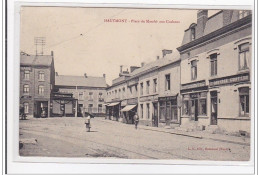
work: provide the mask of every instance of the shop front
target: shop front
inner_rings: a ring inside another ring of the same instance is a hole
[[[108,112],[108,117],[110,120],[119,121],[120,111],[120,102],[111,102],[113,103],[109,103],[106,107],[108,108],[106,109]]]
[[[209,121],[208,122],[207,109],[208,104],[207,106],[208,100],[207,102],[208,87],[205,80],[201,81],[200,81],[187,84],[182,84],[181,87],[182,103],[182,107],[181,124],[183,125],[189,123],[198,123],[202,125],[208,125]]]
[[[49,117],[49,101],[44,99],[35,99],[34,104],[34,117],[39,118],[45,118]]]
[[[251,87],[250,76],[249,72],[244,72],[234,75],[233,75],[211,79],[209,81],[210,103],[210,125],[217,125],[221,129],[228,132],[245,132],[250,133],[250,121],[251,117],[250,115]]]
[[[143,125],[149,126],[158,127],[158,96],[157,94],[155,95],[144,96],[139,98],[140,108],[141,112],[140,113],[140,124]]]
[[[57,92],[59,93],[53,93],[52,100],[50,108],[51,108],[51,116],[54,117],[64,117],[62,116],[71,117],[76,117],[77,115],[77,107],[78,109],[77,103],[77,99],[73,98],[73,94],[71,93],[63,93]]]
[[[123,119],[122,117],[122,122],[128,124],[134,124],[134,117],[135,113],[137,113],[138,98],[130,98],[132,99],[128,99],[123,102],[127,104],[123,107],[122,107],[121,111],[122,115]]]
[[[178,94],[171,96],[158,97],[159,105],[159,127],[169,126],[170,127],[174,126],[179,125],[178,108],[177,100]]]

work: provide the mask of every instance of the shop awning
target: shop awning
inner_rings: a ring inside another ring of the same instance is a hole
[[[119,104],[121,102],[114,102],[116,103],[111,103],[108,105],[106,106],[114,106]]]
[[[103,105],[106,106],[107,106],[111,103],[107,103],[105,104]]]
[[[137,106],[135,105],[128,105],[125,107],[120,111],[125,112],[129,111],[135,107]]]

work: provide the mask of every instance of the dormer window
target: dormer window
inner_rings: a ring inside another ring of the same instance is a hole
[[[191,28],[191,41],[195,40],[195,28],[193,28],[195,27]]]

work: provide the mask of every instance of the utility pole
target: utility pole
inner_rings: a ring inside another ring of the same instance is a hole
[[[44,37],[35,37],[34,39],[34,43],[36,47],[36,56],[39,55],[43,55],[43,47],[45,46],[46,42],[46,38]],[[37,47],[40,46],[40,48]]]

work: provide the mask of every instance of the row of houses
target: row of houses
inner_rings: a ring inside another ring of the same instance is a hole
[[[20,105],[26,115],[30,117],[58,117],[67,116],[74,117],[91,114],[92,115],[105,115],[105,108],[104,104],[107,84],[106,85],[105,74],[101,77],[87,76],[86,72],[83,76],[61,75],[55,72],[54,61],[54,56],[53,52],[49,55],[31,55],[21,52],[20,59]]]
[[[251,91],[251,80],[252,34],[252,18],[251,11],[239,10],[222,10],[208,18],[208,10],[199,10],[197,13],[197,23],[192,23],[187,30],[185,30],[181,46],[177,48],[179,56],[174,56],[171,50],[162,50],[162,57],[157,57],[154,62],[144,64],[143,62],[140,67],[132,66],[129,71],[123,71],[121,66],[119,77],[113,80],[112,85],[106,89],[106,110],[108,119],[116,120],[127,123],[133,123],[133,114],[138,113],[140,120],[140,124],[158,127],[173,127],[186,126],[198,129],[214,129],[218,128],[230,132],[236,132],[241,131],[250,133]]]

